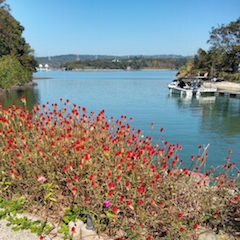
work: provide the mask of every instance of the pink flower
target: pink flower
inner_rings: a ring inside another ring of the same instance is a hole
[[[104,200],[103,204],[105,208],[106,207],[110,207],[111,206],[111,202],[108,200]]]
[[[38,176],[37,181],[41,183],[44,183],[46,180],[47,179],[43,176]]]

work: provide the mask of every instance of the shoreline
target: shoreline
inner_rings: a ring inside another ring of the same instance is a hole
[[[137,69],[94,69],[88,68],[90,69],[75,69],[69,70],[55,69],[51,69],[48,71],[46,72],[52,71],[56,71],[69,72],[81,72],[90,71],[99,72],[97,71],[101,72],[101,71],[105,72],[106,70],[106,72],[110,71],[108,72],[117,71],[129,71],[127,72],[136,71],[177,71],[177,69],[170,69],[166,68],[162,69],[147,68]],[[47,71],[36,71],[39,72],[45,72]]]
[[[32,81],[37,80],[44,80],[53,79],[50,77],[34,77],[33,76]]]
[[[36,82],[32,82],[34,81],[32,80],[28,82],[23,85],[19,86],[13,86],[9,88],[5,89],[0,88],[0,96],[6,94],[7,94],[13,91],[22,91],[28,88],[31,88],[38,85],[37,84]]]

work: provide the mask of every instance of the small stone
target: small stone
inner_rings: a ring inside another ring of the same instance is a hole
[[[204,232],[199,235],[198,240],[217,240],[217,236],[214,232],[208,231],[209,232]]]

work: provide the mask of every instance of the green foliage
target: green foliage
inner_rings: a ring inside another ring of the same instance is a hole
[[[33,233],[37,233],[39,236],[43,234],[48,234],[50,230],[50,225],[46,222],[42,222],[39,220],[34,221],[29,219],[25,216],[21,218],[19,218],[10,216],[7,218],[8,224],[7,222],[7,226],[12,226],[12,228],[14,231],[25,230],[29,230]]]
[[[8,55],[0,58],[0,88],[8,88],[12,86],[19,85],[21,85],[27,81],[29,81],[31,78],[31,71],[30,73],[27,69],[23,67],[19,61],[15,58],[12,56]]]
[[[5,218],[9,215],[12,214],[14,216],[16,216],[17,213],[22,213],[22,208],[25,203],[26,205],[26,203],[25,199],[21,198],[19,198],[15,200],[5,200],[0,197],[0,209],[4,209],[0,211],[0,219]]]
[[[71,239],[72,235],[69,235],[69,224],[70,222],[74,222],[78,219],[80,219],[84,222],[86,221],[87,215],[88,213],[86,209],[82,208],[78,208],[78,206],[76,205],[72,208],[68,207],[65,209],[65,213],[63,218],[63,222],[61,225],[59,230],[58,231],[59,233],[63,233],[64,235],[64,239]]]
[[[234,81],[238,81],[238,67],[240,63],[240,17],[236,20],[226,25],[222,25],[217,28],[212,28],[208,42],[211,44],[210,50],[206,51],[200,48],[197,53],[194,57],[193,64],[190,72],[186,70],[187,66],[181,68],[179,72],[178,76],[182,77],[190,75],[202,75],[207,72],[209,73],[210,77],[224,77],[225,80]]]
[[[13,231],[25,230],[29,230],[33,233],[37,233],[39,236],[43,234],[48,234],[50,230],[50,226],[46,221],[42,222],[39,220],[34,221],[29,219],[25,216],[18,219],[17,214],[22,213],[23,213],[23,206],[26,206],[27,202],[24,198],[18,198],[15,200],[5,200],[0,197],[0,209],[2,209],[0,212],[0,219],[6,219],[8,223],[7,222],[7,226],[12,226]]]
[[[0,78],[0,87],[5,88],[18,84],[22,84],[29,80],[33,71],[35,72],[36,62],[32,54],[33,52],[29,45],[22,36],[24,29],[20,24],[10,13],[10,9],[4,0],[1,0],[0,5],[0,55],[1,61]],[[9,70],[10,73],[5,73]]]
[[[193,66],[194,68],[194,63],[192,59],[190,59],[186,64],[181,67],[180,68],[177,74],[178,77],[182,77],[194,75],[194,73]]]

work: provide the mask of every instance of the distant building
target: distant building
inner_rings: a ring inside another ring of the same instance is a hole
[[[49,71],[49,65],[47,64],[39,64],[38,68],[37,66],[37,71]]]
[[[120,60],[118,59],[113,59],[112,62],[117,63],[115,62],[120,62]]]

